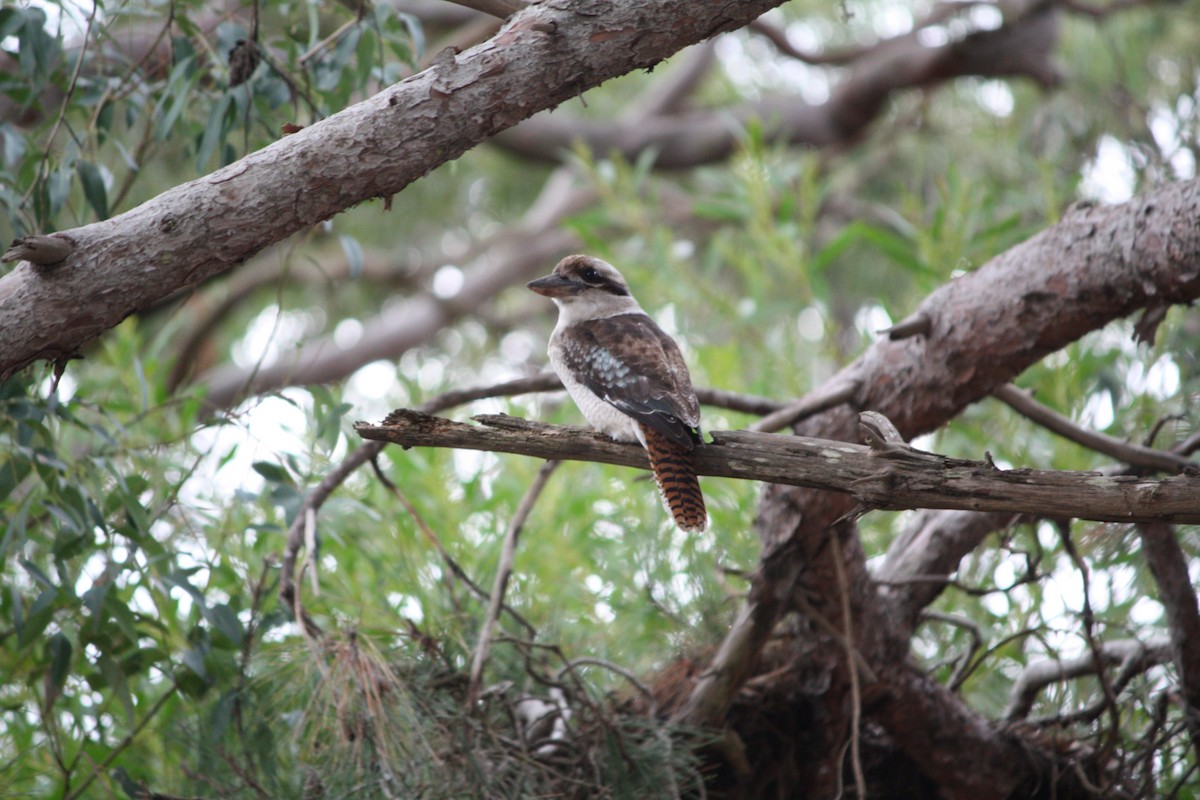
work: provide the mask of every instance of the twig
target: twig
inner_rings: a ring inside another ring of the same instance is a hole
[[[375,458],[383,448],[383,444],[378,442],[368,442],[357,448],[323,478],[319,484],[304,498],[299,512],[289,529],[281,570],[280,596],[286,607],[292,608],[298,621],[303,621],[303,607],[294,590],[297,556],[305,544],[309,511],[315,512],[349,476],[363,464]]]
[[[849,48],[819,54],[803,51],[791,44],[784,31],[760,18],[747,25],[747,29],[763,36],[782,54],[812,66],[845,66],[863,56],[872,46]]]
[[[558,674],[560,680],[564,673],[577,667],[590,665],[601,667],[617,674],[624,678],[644,696],[648,703],[651,717],[656,716],[657,712],[657,702],[651,690],[646,684],[639,680],[633,672],[614,663],[597,657],[586,656],[573,659],[559,669]]]
[[[1030,420],[1067,439],[1129,464],[1173,473],[1185,468],[1197,466],[1195,462],[1175,453],[1159,450],[1128,442],[1079,426],[1068,418],[1033,399],[1032,395],[1011,384],[1006,384],[994,390],[993,395]]]
[[[747,430],[767,433],[774,432],[793,425],[806,418],[851,400],[859,389],[859,385],[855,380],[845,382],[829,382],[795,402],[769,414],[748,427]]]
[[[550,477],[561,462],[548,460],[540,469],[521,501],[507,529],[487,611],[476,648],[471,669],[467,695],[467,707],[473,709],[479,698],[482,673],[488,658],[493,633],[500,614],[508,582],[511,577],[518,539],[527,519]]]
[[[1095,614],[1090,602],[1090,569],[1076,548],[1071,536],[1069,523],[1063,522],[1058,525],[1060,536],[1064,549],[1080,574],[1082,585],[1081,595],[1084,637],[1097,664],[1102,663],[1101,645],[1095,635]],[[1111,721],[1099,763],[1107,763],[1109,755],[1115,752],[1120,731],[1121,715],[1118,707],[1117,692],[1105,670],[1097,669],[1096,674],[1098,678]]]
[[[332,494],[351,474],[364,464],[375,460],[386,443],[373,441],[364,444],[352,452],[326,476],[303,500],[300,511],[289,530],[282,568],[280,595],[286,606],[293,609],[296,619],[302,621],[311,636],[319,633],[320,629],[304,612],[302,605],[294,594],[294,584],[297,555],[306,542],[307,511],[316,512]],[[421,409],[430,412],[440,411],[479,399],[513,395],[562,387],[554,373],[546,372],[537,375],[505,382],[444,393],[422,404]],[[314,525],[313,536],[318,534]]]
[[[772,413],[784,408],[785,404],[769,398],[704,387],[696,387],[695,391],[701,404],[760,416]]]
[[[1105,666],[1118,663],[1136,663],[1143,670],[1168,658],[1169,640],[1163,637],[1144,642],[1132,639],[1111,641],[1101,644],[1097,651],[1088,653],[1077,658],[1063,661],[1051,660],[1036,662],[1027,666],[1012,687],[1007,705],[1001,716],[1010,721],[1025,718],[1032,708],[1034,701],[1041,689],[1048,685],[1102,672]]]
[[[134,740],[163,707],[169,699],[173,697],[178,688],[178,684],[172,683],[131,731],[109,751],[108,755],[94,767],[86,779],[69,794],[65,796],[63,800],[74,800],[83,796],[85,791],[91,784]]]
[[[21,200],[22,207],[48,176],[46,172],[54,142],[66,116],[69,105],[73,98],[92,36],[92,31],[99,8],[99,0],[94,0],[92,9],[89,15],[81,47],[57,116],[50,132],[45,141],[45,146],[36,177]]]
[[[1081,601],[1084,606],[1084,637],[1087,641],[1087,647],[1098,664],[1103,662],[1102,646],[1096,636],[1096,613],[1092,608],[1092,574],[1070,534],[1070,523],[1058,523],[1058,532],[1062,540],[1062,547],[1078,571],[1082,584]],[[1100,689],[1104,694],[1104,702],[1108,708],[1112,723],[1104,744],[1104,756],[1099,759],[1099,763],[1108,762],[1108,755],[1116,750],[1117,736],[1121,734],[1121,709],[1117,707],[1117,693],[1104,669],[1096,669],[1096,677],[1100,682]]]
[[[974,621],[962,616],[925,609],[921,615],[921,619],[940,621],[967,631],[971,639],[971,645],[967,651],[954,659],[957,663],[954,672],[947,684],[951,691],[958,691],[968,674],[975,654],[983,647],[984,639],[981,627]]]
[[[394,484],[384,478],[385,483],[395,498],[400,501],[428,542],[432,544],[440,557],[450,570],[452,575],[460,580],[477,596],[486,600],[490,597],[466,572],[449,553],[444,547],[436,534],[406,495]],[[506,604],[502,603],[503,610],[508,611],[519,624],[532,634],[536,630],[523,616]]]

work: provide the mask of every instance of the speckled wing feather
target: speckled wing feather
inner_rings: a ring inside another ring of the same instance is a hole
[[[700,441],[699,407],[683,357],[674,341],[645,314],[625,314],[577,323],[570,327],[563,343],[563,356],[567,365],[580,382],[602,399],[640,423],[656,430],[681,447],[690,450]]]

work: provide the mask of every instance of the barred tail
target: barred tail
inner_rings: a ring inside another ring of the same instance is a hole
[[[705,530],[707,522],[706,508],[694,468],[692,451],[684,449],[661,433],[643,424],[642,429],[651,466],[663,498],[679,528],[687,533],[697,533]]]

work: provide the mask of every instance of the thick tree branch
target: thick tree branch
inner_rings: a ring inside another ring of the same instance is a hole
[[[742,26],[781,1],[753,0],[734,4],[696,4],[680,0],[648,0],[617,4],[595,0],[574,0],[568,3],[532,5],[511,18],[492,39],[384,90],[376,96],[303,129],[208,176],[173,189],[114,219],[64,232],[76,249],[50,274],[23,263],[0,280],[0,380],[39,359],[64,360],[129,315],[169,294],[232,268],[266,246],[367,199],[389,196],[499,131],[616,76],[653,65],[687,45]]]
[[[903,532],[893,540],[884,562],[874,575],[881,595],[881,603],[893,622],[889,627],[897,640],[907,642],[918,624],[921,612],[941,593],[965,556],[976,548],[988,535],[1011,525],[1020,516],[1007,512],[981,513],[957,510],[927,510],[918,514]]]
[[[1041,358],[1110,321],[1149,306],[1192,302],[1200,292],[1200,180],[1169,185],[1118,206],[1078,205],[1060,223],[932,293],[913,313],[925,313],[931,321],[928,334],[899,340],[881,339],[832,380],[858,381],[861,388],[852,402],[813,416],[796,427],[798,434],[850,441],[857,439],[857,409],[869,408],[886,415],[906,438],[935,429]],[[768,486],[756,522],[764,550],[764,565],[780,551],[791,565],[773,565],[771,583],[750,598],[707,670],[723,680],[698,683],[689,704],[706,710],[705,722],[719,721],[756,664],[780,617],[794,605],[778,599],[798,589],[828,618],[836,614],[837,579],[820,546],[832,523],[854,509],[849,496],[784,485]],[[872,589],[860,549],[844,547],[851,587],[857,587],[863,650],[870,661],[904,659],[889,635],[890,618]],[[893,730],[903,751],[934,780],[951,780],[921,737]],[[1004,797],[1031,777],[1028,762],[995,762],[1008,765],[988,796]],[[845,676],[825,696],[831,725],[844,725]],[[972,759],[985,764],[1004,757],[987,740],[962,740]],[[881,718],[887,726],[902,719],[897,716]],[[911,718],[905,726],[929,724]]]
[[[713,442],[694,451],[698,474],[833,490],[851,495],[866,509],[950,508],[1035,514],[1106,521],[1169,520],[1200,524],[1200,476],[1181,475],[1159,480],[1130,477],[1106,477],[1096,473],[1031,470],[1000,470],[987,463],[954,459],[895,444],[881,450],[851,443],[740,431],[711,431]],[[616,442],[589,429],[553,426],[502,415],[478,415],[482,428],[401,408],[377,425],[358,423],[354,428],[364,438],[411,446],[447,447],[512,453],[554,460],[584,460],[650,469],[644,450],[638,445]]]

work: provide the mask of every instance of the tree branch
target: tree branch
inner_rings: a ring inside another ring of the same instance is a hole
[[[771,142],[821,147],[852,142],[876,119],[896,91],[933,86],[962,76],[1028,77],[1047,89],[1061,80],[1050,56],[1057,39],[1057,20],[1051,4],[1035,4],[1030,12],[1012,16],[1002,29],[975,31],[943,45],[930,47],[920,39],[918,29],[857,51],[832,57],[850,61],[849,76],[833,87],[829,101],[813,106],[793,96],[775,94],[756,101],[718,109],[692,110],[650,118],[633,127],[616,120],[572,117],[561,113],[539,115],[495,137],[495,144],[528,159],[558,163],[576,142],[584,142],[591,151],[603,155],[615,152],[632,162],[649,149],[656,150],[656,168],[683,169],[725,159],[738,147],[747,124],[762,120],[766,138]],[[758,30],[766,34],[771,28],[762,25]]]
[[[858,409],[873,409],[888,416],[906,438],[935,429],[1048,354],[1113,320],[1149,306],[1190,302],[1200,295],[1200,180],[1169,184],[1118,206],[1079,205],[1067,212],[1061,222],[931,293],[914,311],[930,318],[928,333],[899,340],[880,339],[833,380],[858,380],[861,389],[853,400],[805,420],[795,429],[803,435],[851,441],[857,439]],[[787,563],[773,566],[770,586],[756,587],[705,673],[720,676],[720,681],[698,681],[688,702],[720,722],[737,689],[750,676],[781,615],[796,606],[785,597],[802,591],[825,617],[834,615],[838,581],[820,546],[833,523],[854,509],[847,495],[784,485],[769,485],[755,519],[765,560],[783,558]],[[861,548],[845,547],[850,586],[861,587],[856,610],[863,616],[861,649],[873,665],[905,659],[906,650],[890,638],[892,619],[869,582]],[[879,718],[906,755],[930,777],[941,773],[934,717],[914,715],[910,710]],[[1008,765],[992,774],[993,794],[1005,795],[1038,776],[1022,759],[1008,760],[1002,741],[955,738],[976,762]],[[844,725],[848,682],[840,673],[824,696],[831,729]],[[827,736],[821,747],[837,746]],[[822,753],[812,763],[828,763]],[[797,670],[811,666],[800,658]]]
[[[1123,672],[1132,671],[1136,673],[1169,658],[1170,642],[1164,638],[1144,642],[1132,639],[1105,642],[1098,646],[1099,659],[1092,650],[1077,658],[1064,661],[1048,660],[1033,663],[1025,668],[1012,688],[1007,706],[1002,715],[1005,720],[1023,719],[1028,715],[1038,694],[1048,685],[1096,673],[1105,666],[1124,665]]]
[[[977,547],[991,533],[1009,527],[1019,516],[1008,512],[979,513],[956,510],[925,510],[916,515],[904,531],[894,539],[881,566],[875,574],[884,607],[891,621],[889,628],[898,641],[907,642],[917,625],[922,611],[941,593],[963,558]]]
[[[1190,579],[1187,558],[1177,539],[1173,527],[1159,522],[1140,526],[1142,548],[1148,565],[1160,589],[1159,599],[1164,605],[1171,638],[1172,653],[1177,669],[1184,703],[1186,724],[1195,749],[1200,757],[1200,604]]]
[[[1157,470],[1174,471],[1196,465],[1185,457],[1168,451],[1163,451],[1124,441],[1102,433],[1084,428],[1063,415],[1036,401],[1031,394],[1011,384],[1006,384],[993,391],[994,396],[1028,419],[1067,439],[1131,465],[1151,468]]]
[[[696,4],[682,0],[646,0],[617,4],[594,0],[533,4],[512,17],[493,38],[386,89],[374,97],[309,126],[199,180],[176,187],[130,211],[109,220],[64,232],[77,247],[50,275],[24,263],[0,279],[0,381],[39,359],[60,360],[74,356],[82,347],[132,313],[181,288],[192,286],[239,264],[264,247],[367,199],[389,196],[482,141],[538,111],[551,108],[612,77],[655,64],[685,46],[744,25],[782,0],[750,0],[734,4]]]
[[[894,443],[881,450],[844,442],[737,431],[711,431],[713,443],[695,450],[695,466],[699,474],[831,490],[853,495],[863,507],[883,509],[940,508],[1019,512],[1104,521],[1168,520],[1200,524],[1200,476],[1181,475],[1159,480],[1078,472],[1031,470],[1000,470],[987,463],[944,457]],[[404,446],[448,447],[512,453],[554,460],[583,460],[649,469],[645,452],[639,445],[616,442],[589,429],[553,426],[502,415],[477,415],[482,428],[403,409],[393,412],[379,426],[360,422],[354,429],[366,439],[387,441]]]

